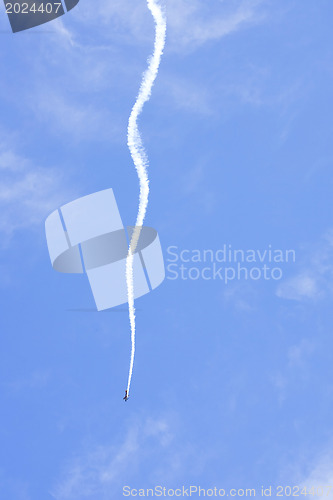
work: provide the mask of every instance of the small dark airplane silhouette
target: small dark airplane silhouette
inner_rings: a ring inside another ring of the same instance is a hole
[[[129,398],[128,391],[126,389],[125,393],[125,397],[122,399],[126,402]]]

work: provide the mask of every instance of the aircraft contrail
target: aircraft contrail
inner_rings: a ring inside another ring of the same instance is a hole
[[[137,122],[138,118],[142,111],[144,104],[150,99],[152,88],[158,73],[159,67],[165,44],[166,32],[166,19],[158,0],[147,0],[147,4],[155,22],[155,37],[154,50],[153,54],[148,61],[148,67],[143,76],[139,92],[137,98],[130,115],[128,125],[128,145],[138,176],[140,184],[140,191],[138,212],[136,221],[129,247],[126,263],[126,277],[131,335],[131,355],[127,389],[127,395],[129,396],[131,382],[133,370],[135,350],[135,333],[136,329],[134,297],[133,267],[134,255],[138,242],[148,206],[149,186],[149,182],[147,170],[149,163],[141,138]]]

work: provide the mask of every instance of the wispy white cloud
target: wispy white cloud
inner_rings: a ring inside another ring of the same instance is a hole
[[[317,298],[320,293],[320,289],[318,287],[318,279],[314,276],[310,276],[307,271],[301,271],[301,273],[296,276],[289,279],[279,285],[276,292],[276,295],[281,298],[300,301],[306,299],[313,299]]]
[[[4,106],[11,102],[10,112],[23,129],[26,125],[31,132],[32,124],[45,126],[44,131],[62,138],[66,142],[73,141],[117,141],[120,135],[119,118],[119,96],[112,98],[112,89],[117,87],[120,91],[132,80],[129,76],[134,69],[126,58],[122,59],[108,38],[95,40],[93,36],[85,37],[85,25],[71,25],[69,30],[65,15],[64,18],[51,22],[49,31],[38,35],[43,38],[43,43],[38,43],[39,37],[26,36],[25,45],[15,45],[12,41],[10,67],[17,72],[14,79],[10,72],[4,74],[0,84],[2,93]],[[124,131],[127,117],[124,116]]]
[[[313,357],[318,346],[314,339],[302,338],[297,343],[290,345],[286,352],[286,358],[284,366],[276,373],[271,377],[272,383],[276,390],[277,391],[279,403],[282,404],[285,400],[291,387],[296,383],[298,388],[299,388],[301,384],[306,385],[310,375],[310,371],[309,367],[313,360]]]
[[[154,419],[152,418],[131,422],[124,438],[118,445],[100,445],[77,457],[73,462],[69,464],[63,478],[53,489],[51,493],[56,500],[69,500],[87,498],[98,498],[102,500],[111,498],[113,494],[134,477],[142,461],[153,454],[156,447],[164,449],[168,447],[173,440],[173,436],[169,420],[162,417]]]
[[[223,301],[228,307],[228,308],[232,307],[238,312],[250,313],[256,311],[258,308],[258,300],[256,288],[250,283],[233,282],[229,284],[225,289],[222,296],[223,297]]]
[[[333,498],[333,466],[332,437],[327,435],[327,446],[321,449],[312,452],[312,457],[309,459],[310,453],[306,455],[302,454],[299,458],[298,462],[286,464],[280,483],[298,485],[303,492],[300,496],[308,497],[317,500],[325,498],[329,500]]]
[[[16,153],[14,150],[2,145],[0,148],[0,171],[1,175],[0,192],[0,207],[1,211],[0,220],[0,230],[10,235],[19,228],[31,228],[38,224],[42,223],[48,214],[62,203],[71,199],[74,195],[72,191],[68,186],[59,170],[55,168],[48,168],[36,166],[31,160]]]
[[[74,33],[71,31],[66,27],[62,18],[57,18],[59,19],[54,20],[52,26],[52,31],[58,35],[60,35],[58,39],[62,41],[65,46],[68,44],[71,46],[75,45],[74,37]]]
[[[164,73],[163,77],[160,82],[157,91],[167,97],[167,104],[168,106],[171,100],[175,108],[181,109],[196,114],[209,116],[216,113],[216,104],[214,105],[211,92],[207,87],[183,76],[178,76]]]
[[[135,487],[145,486],[153,484],[166,484],[180,479],[190,470],[194,471],[203,469],[207,457],[204,452],[195,450],[193,445],[184,442],[181,438],[176,416],[162,415],[155,417],[138,417],[134,420],[129,421],[126,426],[127,430],[117,444],[111,443],[93,447],[79,454],[67,464],[62,476],[51,490],[51,496],[57,500],[81,500],[85,498],[92,499],[107,500],[120,497],[122,493],[122,487],[131,484]],[[144,470],[144,485],[142,480]]]
[[[212,0],[208,2],[201,0],[167,0],[167,6],[168,20],[170,28],[170,43],[173,49],[177,51],[191,51],[210,41],[215,41],[237,31],[241,28],[250,24],[257,23],[263,19],[263,15],[259,9],[263,1],[257,0],[250,1],[246,0],[240,1],[223,2],[219,0]]]
[[[315,349],[315,346],[314,342],[304,338],[296,345],[290,347],[287,354],[288,358],[288,364],[290,368],[299,368],[304,367],[306,361],[313,353]]]
[[[30,105],[33,110],[35,115],[43,124],[47,124],[49,132],[51,129],[58,137],[69,138],[76,143],[86,140],[109,140],[116,141],[121,134],[114,117],[108,110],[101,106],[83,102],[81,98],[77,96],[71,96],[65,91],[55,88],[46,90],[41,88],[30,101]]]
[[[305,479],[304,478],[301,484],[301,487],[313,492],[313,496],[310,492],[312,500],[321,499],[324,497],[328,498],[332,498],[333,494],[333,456],[331,451],[329,451],[324,453],[318,458],[316,463],[313,463],[310,471]]]
[[[139,40],[145,40],[149,41],[154,30],[153,23],[147,14],[147,9],[145,0],[137,2],[132,0],[125,2],[121,0],[115,0],[111,2],[107,0],[98,0],[95,2],[86,4],[84,9],[77,9],[77,13],[78,25],[88,25],[92,28],[98,28],[105,40],[120,40],[134,45]],[[147,32],[147,26],[151,26],[151,33]]]
[[[329,230],[312,249],[308,251],[295,275],[281,282],[277,288],[276,295],[280,298],[298,301],[316,301],[331,295],[333,291],[332,279],[333,275],[333,231]]]
[[[205,179],[205,173],[207,170],[207,160],[202,159],[202,160],[191,168],[186,170],[179,176],[178,191],[182,199],[187,198],[194,200],[197,208],[201,213],[210,214],[215,210],[217,201],[216,195],[212,189],[206,186]]]

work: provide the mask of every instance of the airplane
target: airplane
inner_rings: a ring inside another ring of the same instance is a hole
[[[122,399],[126,402],[129,398],[128,391],[126,389],[125,393],[125,397]]]

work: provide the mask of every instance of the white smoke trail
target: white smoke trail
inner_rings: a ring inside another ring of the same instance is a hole
[[[147,4],[155,22],[155,35],[154,52],[148,61],[148,67],[143,76],[139,92],[137,98],[130,115],[128,125],[128,145],[138,176],[140,184],[140,192],[138,212],[135,226],[131,238],[126,264],[126,276],[131,334],[131,355],[127,389],[127,395],[129,396],[131,382],[133,370],[135,350],[135,336],[136,326],[135,319],[134,288],[133,267],[134,255],[140,235],[147,209],[149,192],[149,182],[147,170],[149,163],[144,149],[137,122],[138,118],[142,111],[144,104],[150,99],[152,88],[158,73],[159,67],[165,44],[166,32],[166,20],[163,12],[158,0],[147,0]]]

